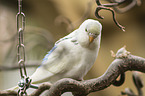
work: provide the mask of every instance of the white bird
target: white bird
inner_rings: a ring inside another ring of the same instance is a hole
[[[47,82],[53,83],[60,79],[65,78],[71,78],[77,80],[83,80],[83,78],[87,73],[90,69],[94,63],[98,55],[99,50],[100,46],[101,36],[102,25],[96,20],[88,19],[83,22],[78,29],[74,30],[73,32],[57,41],[54,46],[48,53],[44,58],[41,66],[37,68],[35,72],[29,77],[32,79],[32,83],[34,84],[38,83]]]
[[[71,78],[77,80],[83,80],[83,78],[87,73],[90,69],[94,63],[98,55],[99,50],[100,46],[101,37],[102,25],[96,20],[88,19],[83,22],[78,29],[74,30],[73,32],[57,41],[54,46],[48,53],[44,58],[41,66],[36,69],[36,70],[30,77],[32,80],[32,84],[37,84],[45,82],[48,82],[53,83],[63,78]],[[7,90],[16,90],[20,87],[16,86],[14,87]],[[69,93],[65,93],[67,94],[63,94],[63,96],[73,96]]]

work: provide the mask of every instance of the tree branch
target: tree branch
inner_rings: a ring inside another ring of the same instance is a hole
[[[133,1],[124,7],[123,8],[118,5],[120,5],[124,4],[128,1],[130,0],[107,0],[111,3],[107,4],[101,4],[101,1],[100,3],[101,0],[96,0],[96,4],[98,5],[95,12],[95,16],[100,19],[103,19],[105,17],[100,16],[99,11],[103,9],[106,10],[110,10],[108,11],[112,12],[113,18],[113,20],[118,27],[123,31],[125,31],[125,27],[119,24],[117,20],[116,21],[115,12],[122,13],[126,12],[131,9],[135,6],[137,5],[140,6],[142,2],[141,0],[131,0]],[[113,9],[111,8],[109,7],[113,7]]]
[[[137,5],[138,6],[140,6],[142,2],[141,0],[132,0],[131,3],[128,4],[122,8],[119,6],[113,6],[114,10],[118,13],[124,13],[128,11]],[[119,0],[121,1],[113,0],[107,0],[111,2],[120,3],[117,5],[122,5],[123,3],[126,4],[124,3],[130,0]]]
[[[127,71],[139,71],[145,73],[145,58],[139,57],[140,56],[131,55],[130,52],[126,51],[125,48],[126,47],[120,48],[116,54],[115,59],[110,65],[106,71],[103,75],[97,78],[88,80],[81,81],[73,80],[75,79],[65,78],[58,81],[52,85],[51,85],[48,83],[47,83],[40,85],[39,89],[38,89],[33,93],[30,95],[35,96],[45,91],[43,90],[48,90],[48,96],[59,96],[65,92],[71,92],[77,96],[87,96],[89,93],[94,92],[101,90],[102,90],[108,87],[115,82],[117,77],[121,74],[122,74]]]
[[[42,84],[41,84],[38,89],[34,90],[36,91],[32,93],[31,96],[38,96],[43,92],[46,90],[50,90],[48,89],[50,88],[52,84],[47,82],[46,82]]]
[[[17,92],[16,91],[12,91],[8,90],[9,91],[0,91],[0,96],[17,96]]]
[[[145,59],[137,56],[131,55],[129,56],[126,57],[128,58],[119,59],[115,59],[111,64],[105,73],[101,76],[97,78],[83,81],[78,81],[71,79],[63,79],[55,83],[49,90],[49,91],[48,95],[51,96],[60,96],[63,92],[67,92],[69,91],[74,92],[78,92],[79,89],[80,94],[77,96],[84,96],[89,94],[89,93],[97,91],[102,90],[108,87],[112,84],[113,84],[113,83],[120,74],[125,72],[128,71],[137,70],[135,71],[145,72]]]
[[[116,19],[115,13],[113,9],[111,8],[107,8],[109,7],[113,7],[118,5],[119,3],[114,2],[116,3],[102,4],[101,4],[100,0],[96,0],[96,4],[98,5],[95,12],[95,16],[100,19],[103,19],[105,17],[100,16],[99,11],[103,9],[106,10],[108,10],[112,12],[113,20],[118,27],[123,31],[125,31],[125,27],[119,24],[117,20]]]

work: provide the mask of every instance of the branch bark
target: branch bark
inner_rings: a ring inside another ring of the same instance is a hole
[[[97,78],[88,80],[81,81],[73,80],[75,79],[65,78],[58,81],[52,85],[51,85],[48,83],[47,83],[40,85],[39,89],[38,89],[33,93],[30,95],[35,96],[45,91],[43,90],[48,90],[48,96],[60,96],[65,92],[71,92],[75,95],[73,96],[87,96],[89,93],[99,91],[104,89],[108,87],[115,82],[117,77],[121,74],[122,74],[127,71],[139,71],[145,73],[145,58],[139,57],[140,56],[131,55],[130,52],[126,51],[125,48],[120,48],[116,54],[115,59],[110,65],[106,71],[103,75]]]
[[[136,71],[145,72],[145,59],[137,56],[131,55],[126,58],[122,59],[115,59],[111,64],[105,73],[101,76],[97,78],[83,81],[78,81],[71,79],[64,79],[60,80],[53,85],[51,87],[48,92],[50,93],[48,93],[49,95],[47,96],[60,96],[62,93],[70,91],[71,92],[78,92],[79,89],[79,93],[80,92],[78,96],[85,96],[92,92],[93,92],[97,91],[102,90],[108,87],[112,84],[113,84],[113,83],[120,74],[125,72],[127,71],[131,71],[135,70]]]

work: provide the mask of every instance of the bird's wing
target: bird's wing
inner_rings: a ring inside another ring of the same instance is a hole
[[[77,41],[76,38],[77,32],[75,29],[75,31],[66,36],[62,38],[57,41],[56,42],[53,48],[47,53],[43,59],[42,64],[43,65],[49,64],[47,65],[52,64],[49,62],[55,62],[55,60],[59,59],[57,58],[61,56],[61,53],[62,55],[64,51],[63,48],[64,47],[66,46],[63,46],[65,42],[63,43],[61,42],[71,39],[72,42],[76,42]]]
[[[43,67],[44,65],[46,69],[51,72],[57,74],[55,73],[60,73],[65,71],[65,67],[68,66],[64,64],[67,64],[68,60],[66,56],[64,55],[67,54],[66,49],[67,49],[69,45],[68,42],[66,45],[67,40],[73,40],[72,42],[74,43],[70,43],[71,44],[75,43],[74,42],[74,39],[76,42],[75,38],[76,40],[77,31],[75,31],[73,32],[57,41],[55,44],[55,45],[48,53],[43,60]]]
[[[64,40],[71,39],[71,38],[75,39],[77,39],[72,37],[75,37],[77,35],[78,31],[76,30],[66,36],[58,40],[55,44],[55,45]]]
[[[67,45],[65,45],[65,43],[67,40],[74,39],[75,37],[76,31],[75,31],[71,33],[63,38],[62,38],[56,42],[53,48],[47,53],[42,62],[42,65],[38,67],[36,71],[35,71],[31,77],[32,81],[33,82],[35,83],[43,81],[41,82],[45,81],[43,80],[50,77],[54,75],[55,74],[64,72],[68,69],[66,67],[70,66],[66,64],[68,63],[66,62],[69,62],[67,58],[67,56],[65,56],[66,52],[65,49]]]

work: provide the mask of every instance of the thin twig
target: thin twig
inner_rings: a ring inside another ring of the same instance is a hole
[[[98,6],[96,9],[95,14],[96,17],[100,19],[103,19],[105,17],[100,16],[99,11],[102,9],[111,11],[113,16],[113,20],[118,27],[123,31],[125,31],[125,27],[119,24],[117,20],[116,21],[115,13],[113,9],[102,6]]]
[[[133,8],[133,7],[137,5],[138,6],[142,5],[141,4],[141,0],[132,0],[132,2],[124,7],[122,8],[118,6],[113,6],[114,10],[118,13],[124,13],[128,11]],[[122,1],[119,5],[123,4]],[[126,1],[128,0],[124,0],[124,2]]]
[[[125,31],[125,27],[124,27],[118,23],[118,21],[116,19],[114,10],[111,8],[107,8],[109,7],[113,7],[118,5],[118,3],[115,3],[103,4],[100,3],[100,0],[96,0],[97,5],[98,5],[95,12],[95,16],[100,19],[103,19],[105,17],[100,16],[99,11],[102,10],[102,9],[111,11],[113,16],[113,20],[118,27],[123,31]]]

